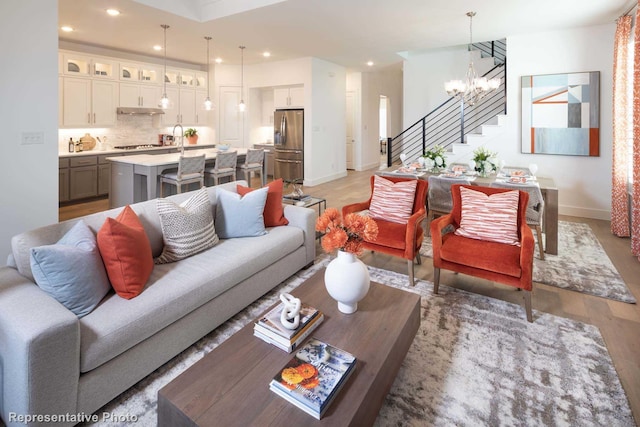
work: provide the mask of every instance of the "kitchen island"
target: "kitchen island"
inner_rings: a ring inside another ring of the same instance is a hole
[[[110,208],[122,207],[126,205],[159,197],[159,176],[166,170],[177,168],[181,153],[169,153],[167,154],[143,154],[126,156],[106,157],[111,164],[111,177],[109,199]],[[193,149],[185,152],[185,156],[196,156],[204,154],[206,162],[214,163],[219,149]],[[247,148],[233,148],[238,154],[238,164],[242,163],[247,152]]]

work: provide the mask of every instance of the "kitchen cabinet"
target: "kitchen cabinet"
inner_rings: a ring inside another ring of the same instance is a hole
[[[59,159],[59,202],[65,202],[69,200],[69,159]]]
[[[115,79],[115,75],[117,66],[116,62],[107,58],[97,57],[68,52],[62,54],[62,63],[63,73],[64,75],[93,77],[105,79]]]
[[[134,63],[120,63],[119,81],[137,82],[141,82],[149,84],[160,84],[162,83],[161,79],[162,73],[159,67],[153,66],[148,64]]]
[[[195,86],[197,90],[206,90],[208,85],[207,78],[207,73],[205,72],[195,72]]]
[[[98,126],[102,127],[115,126],[116,120],[116,107],[118,103],[117,83],[112,81],[87,79],[83,78],[64,77],[62,99],[62,120],[61,127],[87,127]]]
[[[288,87],[282,87],[274,89],[273,99],[274,103],[274,108],[304,108],[304,86],[292,86]]]
[[[155,86],[132,83],[119,83],[119,107],[158,107],[159,102],[162,95],[162,88],[159,86]]]
[[[206,115],[201,112],[197,105],[198,101],[201,99],[203,103],[207,93],[204,93],[204,98],[198,90],[198,96],[196,96],[196,90],[182,87],[181,88],[167,87],[166,91],[170,101],[170,105],[165,111],[163,118],[164,124],[168,126],[176,124],[189,125],[206,124]]]
[[[261,94],[261,120],[262,126],[273,126],[274,104],[274,90],[263,90]]]
[[[70,164],[69,173],[69,199],[72,200],[98,196],[98,179],[97,156],[84,156],[69,159]]]
[[[99,155],[98,158],[97,190],[98,196],[108,195],[110,186],[111,172],[111,167],[110,162],[105,159],[111,155]]]

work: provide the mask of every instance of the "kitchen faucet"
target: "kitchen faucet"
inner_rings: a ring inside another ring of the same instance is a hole
[[[175,131],[177,127],[180,127],[181,131],[180,135],[181,155],[184,155],[184,140],[183,142],[184,135],[184,131],[182,125],[178,124],[177,124],[173,127],[172,136],[175,143]]]

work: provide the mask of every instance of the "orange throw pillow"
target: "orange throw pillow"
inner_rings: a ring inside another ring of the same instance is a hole
[[[142,224],[133,209],[127,205],[116,218],[107,218],[97,234],[97,242],[111,285],[119,296],[126,299],[134,298],[142,292],[151,274],[154,265],[150,243]]]
[[[284,215],[284,211],[282,203],[283,191],[283,180],[280,178],[267,184],[268,190],[266,202],[263,214],[265,227],[270,227],[288,225],[289,222]],[[243,196],[255,189],[238,185],[237,186],[237,191],[240,196]]]

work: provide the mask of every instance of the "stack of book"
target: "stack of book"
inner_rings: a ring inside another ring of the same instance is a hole
[[[311,337],[296,353],[286,366],[277,373],[270,383],[270,389],[277,394],[314,417],[320,419],[354,370],[356,363],[356,359],[352,354]]]
[[[254,326],[254,335],[275,346],[290,353],[294,350],[321,324],[324,319],[324,314],[315,308],[303,303],[301,307],[299,324],[297,328],[293,330],[285,328],[280,321],[280,317],[285,304],[280,303],[257,320]]]

